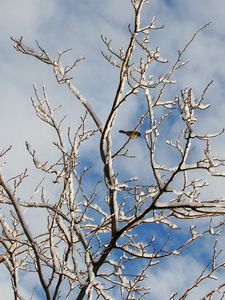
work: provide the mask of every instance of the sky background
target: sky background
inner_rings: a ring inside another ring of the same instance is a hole
[[[62,105],[62,110],[57,114],[61,118],[66,112],[67,116],[65,123],[75,127],[79,124],[79,117],[84,112],[81,106],[64,87],[57,84],[49,66],[16,52],[10,37],[18,38],[22,36],[26,45],[34,47],[36,39],[42,47],[46,49],[51,56],[55,57],[58,51],[72,48],[71,52],[65,57],[65,64],[69,64],[82,55],[86,58],[73,74],[74,78],[74,83],[98,113],[103,125],[110,110],[118,81],[118,72],[109,65],[101,55],[101,50],[105,48],[100,38],[101,33],[111,39],[115,48],[126,47],[128,40],[128,34],[127,25],[132,22],[133,13],[129,0],[50,0],[46,1],[36,0],[16,0],[12,1],[0,0],[0,64],[1,68],[0,93],[0,123],[1,149],[13,144],[13,149],[3,160],[8,162],[3,168],[3,172],[7,178],[14,176],[27,167],[33,172],[30,158],[25,148],[25,141],[29,141],[43,160],[51,159],[53,148],[51,142],[54,138],[53,132],[49,129],[36,118],[30,99],[33,94],[32,84],[36,85],[41,94],[42,85],[46,86],[50,102],[54,106]],[[210,80],[214,78],[214,83],[210,88],[207,94],[207,102],[213,104],[206,116],[200,118],[201,127],[211,132],[218,131],[221,127],[225,127],[225,91],[224,87],[225,69],[225,2],[221,0],[173,0],[169,1],[161,0],[154,0],[143,10],[143,19],[147,21],[156,16],[156,24],[161,25],[165,24],[165,30],[154,32],[152,36],[152,48],[160,46],[161,55],[169,60],[169,64],[175,60],[178,50],[182,48],[196,30],[205,23],[212,22],[212,24],[198,36],[185,56],[190,62],[177,76],[178,84],[168,92],[172,96],[179,95],[180,89],[188,86],[193,88],[195,95],[200,96],[202,91]],[[165,271],[164,266],[156,272],[151,280],[154,287],[151,299],[160,300],[169,299],[169,294],[181,287],[190,284],[192,273],[199,274],[203,266],[192,254],[186,256],[181,260],[175,259],[169,262]],[[133,121],[138,105],[134,100],[129,105],[129,118],[119,117],[126,115],[127,105],[122,108],[113,132],[116,146],[120,144],[123,139],[118,133],[118,129],[130,129],[134,125]],[[125,170],[126,175],[144,174],[143,167],[144,158],[140,155],[132,166],[120,162]],[[96,167],[100,164],[100,160],[94,148],[89,145],[84,150],[83,154],[95,160]],[[4,287],[5,295],[4,300],[12,299],[7,289],[7,274],[0,272],[0,290]],[[223,155],[225,149],[224,142],[224,136],[214,142],[214,153]],[[218,195],[222,194],[223,186],[217,180],[211,190]],[[134,153],[140,153],[143,146],[141,141],[133,146]],[[176,266],[177,272],[176,278],[183,278],[178,282],[172,279],[172,271]],[[32,190],[35,184],[31,184],[23,193],[28,195]],[[176,132],[176,122],[171,127],[171,132]],[[156,69],[159,74],[163,71]],[[94,141],[98,142],[98,136]],[[161,291],[158,295],[159,286]]]

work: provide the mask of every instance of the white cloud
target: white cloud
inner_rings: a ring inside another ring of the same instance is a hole
[[[13,3],[5,0],[1,0],[1,11],[0,26],[5,29],[0,33],[6,38],[6,34],[21,34],[26,36],[32,38],[33,33],[37,31],[43,22],[53,15],[54,13],[55,6],[57,2],[52,0],[45,2],[39,0],[35,1],[24,0],[18,1],[13,1]]]
[[[172,294],[177,292],[178,294],[176,298],[179,299],[179,297],[185,293],[188,288],[192,287],[196,280],[204,270],[205,266],[195,259],[190,256],[183,257],[179,257],[171,258],[166,262],[162,263],[161,267],[156,271],[149,272],[148,277],[145,281],[146,285],[151,287],[150,295],[145,299],[164,300],[168,300]],[[189,300],[201,299],[210,291],[217,286],[218,286],[220,281],[211,280],[207,279],[201,283],[194,289],[189,294],[187,298]]]

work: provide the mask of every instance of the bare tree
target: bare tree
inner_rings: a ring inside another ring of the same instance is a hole
[[[220,235],[224,222],[221,217],[225,212],[225,198],[201,197],[202,193],[208,186],[207,178],[218,176],[225,177],[224,167],[225,159],[215,157],[211,148],[211,140],[221,135],[224,130],[214,133],[200,132],[198,124],[198,112],[207,110],[210,105],[205,103],[206,93],[212,82],[208,83],[200,96],[195,99],[192,88],[183,87],[179,96],[168,99],[165,95],[166,90],[176,83],[174,74],[188,63],[183,60],[184,54],[198,34],[210,24],[202,25],[178,53],[176,60],[166,73],[157,78],[151,74],[150,66],[154,64],[167,64],[167,60],[161,57],[159,48],[151,49],[149,39],[153,31],[160,30],[164,26],[157,26],[155,18],[148,24],[143,25],[141,21],[141,13],[148,0],[131,0],[134,13],[134,23],[128,26],[129,42],[127,47],[115,50],[110,39],[101,36],[107,51],[102,52],[104,58],[119,71],[119,81],[108,117],[104,125],[92,106],[76,87],[70,74],[83,58],[78,58],[71,66],[63,67],[62,59],[68,50],[58,53],[57,58],[51,58],[46,50],[37,43],[37,50],[31,49],[24,44],[22,38],[12,38],[16,50],[49,65],[58,83],[67,86],[77,101],[86,109],[78,128],[69,127],[65,135],[62,128],[64,119],[58,121],[54,114],[58,108],[51,108],[45,87],[40,95],[35,86],[32,104],[38,118],[55,131],[58,140],[54,144],[58,152],[58,158],[53,162],[41,161],[32,145],[26,142],[26,148],[30,155],[36,168],[52,179],[52,185],[57,186],[58,193],[52,201],[48,199],[43,182],[39,182],[28,202],[18,197],[18,189],[26,188],[25,178],[29,176],[27,168],[19,175],[6,180],[0,173],[0,202],[2,207],[9,207],[10,214],[6,216],[0,215],[2,233],[0,243],[1,250],[0,261],[10,273],[14,299],[24,299],[21,289],[21,278],[28,273],[35,275],[38,292],[46,299],[147,299],[152,285],[146,283],[147,274],[166,259],[172,256],[181,256],[183,251],[206,236]],[[144,183],[135,177],[125,181],[116,166],[117,159],[122,159],[129,163],[135,160],[135,156],[130,153],[130,144],[135,143],[134,139],[143,139],[149,159],[145,163],[149,169],[149,177]],[[139,97],[145,109],[141,115],[137,116],[136,124],[128,131],[120,130],[127,135],[126,141],[116,150],[111,133],[117,121],[117,115],[124,103],[132,97]],[[95,135],[100,135],[99,154],[102,161],[102,180],[95,180],[94,170],[90,168],[79,168],[82,157],[82,144]],[[214,274],[225,267],[225,261],[217,263],[220,252],[215,245],[210,262],[198,277],[193,280],[193,285],[181,293],[175,292],[169,299],[186,299],[203,281],[216,278]],[[32,209],[39,210],[46,225],[44,230],[37,235],[33,230],[32,224],[28,224],[26,217]],[[169,120],[173,122],[175,117],[179,124],[179,134],[171,140],[164,124]],[[220,283],[208,292],[204,299],[210,299],[224,290],[225,283]],[[201,230],[197,228],[198,220],[204,218],[209,221],[209,226]],[[158,150],[163,143],[168,150],[167,162]],[[179,227],[187,225],[185,239],[179,240]],[[85,185],[86,177],[92,175],[92,188],[87,191]],[[87,128],[87,118],[93,119],[93,128]],[[5,158],[10,148],[1,150],[0,156]],[[192,154],[194,147],[198,149],[198,158]],[[170,155],[175,157],[174,161],[169,159]],[[142,229],[146,234],[140,234]]]

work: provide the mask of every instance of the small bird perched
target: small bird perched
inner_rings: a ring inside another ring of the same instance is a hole
[[[136,139],[140,137],[141,137],[141,133],[138,131],[129,131],[119,130],[119,132],[126,135],[131,139]]]

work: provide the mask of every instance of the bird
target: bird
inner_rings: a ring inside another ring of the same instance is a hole
[[[140,137],[141,137],[141,133],[138,131],[129,131],[119,130],[119,132],[126,135],[131,139],[136,139]]]

